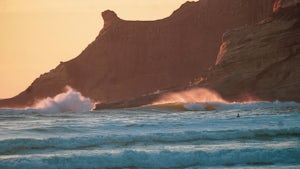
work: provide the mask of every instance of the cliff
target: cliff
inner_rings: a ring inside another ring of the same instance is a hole
[[[62,63],[49,72],[42,75],[38,78],[23,92],[13,98],[0,101],[0,107],[22,107],[31,105],[38,99],[54,96],[63,91],[67,84],[91,99],[105,103],[124,101],[148,94],[160,90],[169,90],[186,86],[189,82],[195,78],[203,75],[210,66],[214,65],[221,41],[222,34],[227,30],[246,25],[258,22],[272,13],[273,5],[273,0],[201,0],[197,2],[188,2],[184,4],[170,16],[164,19],[153,21],[126,21],[121,19],[112,11],[106,11],[101,14],[104,20],[104,26],[94,41],[76,58],[67,62]]]
[[[215,65],[209,69],[205,78],[199,83],[187,88],[178,89],[175,93],[180,93],[191,90],[207,88],[218,92],[224,98],[229,101],[245,101],[266,100],[273,101],[277,100],[284,101],[296,101],[300,102],[300,45],[300,5],[298,0],[279,0],[275,2],[272,16],[268,17],[260,22],[251,26],[246,26],[234,29],[223,34],[223,41],[218,54]],[[140,97],[124,102],[118,102],[111,104],[98,104],[96,109],[117,108],[132,107],[146,104],[160,100],[171,93],[168,92],[160,94],[156,94]]]
[[[208,87],[215,90],[222,95],[225,99],[233,101],[262,100],[300,101],[300,23],[300,5],[297,0],[293,1],[289,0],[278,0],[274,6],[274,14],[269,18],[259,23],[252,26],[248,26],[226,32],[223,36],[223,42],[217,58],[216,65],[211,69],[207,80],[204,86]]]

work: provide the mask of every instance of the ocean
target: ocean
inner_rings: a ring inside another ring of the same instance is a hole
[[[213,103],[190,103],[182,105],[186,109],[177,109],[178,106],[154,106],[125,109],[90,111],[79,111],[55,112],[42,109],[0,109],[0,169],[33,169],[37,168],[50,169],[106,169],[140,169],[160,168],[167,169],[226,168],[300,168],[300,104],[293,102],[266,102],[244,103],[233,103],[229,104],[212,102]],[[212,107],[215,109],[207,109],[207,104]]]

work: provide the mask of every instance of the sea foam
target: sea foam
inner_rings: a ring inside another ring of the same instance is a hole
[[[78,150],[88,148],[98,148],[104,145],[108,146],[111,148],[119,148],[124,146],[151,145],[157,145],[162,144],[166,145],[175,143],[178,144],[193,143],[198,145],[203,144],[207,141],[211,142],[214,141],[244,140],[252,140],[252,141],[264,139],[286,138],[287,137],[292,138],[292,137],[296,138],[300,136],[300,127],[292,127],[294,128],[270,129],[228,130],[206,131],[187,131],[168,133],[151,133],[139,135],[135,134],[123,135],[107,135],[84,137],[77,137],[63,138],[59,137],[42,139],[22,138],[0,140],[0,154],[5,155],[10,155],[15,153],[30,152],[34,152],[38,150],[71,150],[69,149]]]
[[[67,87],[67,91],[63,93],[57,95],[53,98],[48,97],[48,98],[39,101],[33,108],[33,109],[42,111],[43,112],[66,112],[70,111],[75,112],[82,112],[89,111],[93,109],[93,105],[92,101],[88,98],[83,97],[80,92],[76,91],[70,87]]]
[[[261,108],[259,109],[266,108],[283,108],[295,107],[300,108],[300,104],[295,102],[278,102],[280,101],[271,102],[263,101],[265,102],[260,101],[262,102],[248,102],[240,103],[234,102],[230,103],[218,102],[202,102],[186,103],[183,105],[187,110],[198,111],[220,110],[224,110],[243,109],[254,109]]]
[[[23,114],[0,110],[0,168],[11,169],[24,168],[51,168],[55,169],[62,168],[83,168],[87,169],[106,168],[205,168],[300,168],[300,156],[299,139],[300,133],[299,118],[300,104],[295,102],[275,102],[237,103],[228,104],[211,102],[210,104],[218,104],[219,108],[215,111],[184,111],[180,112],[171,110],[163,111],[159,108],[141,108],[95,111],[91,113],[52,113],[36,112]],[[189,103],[193,106],[200,106],[204,103]],[[236,113],[240,113],[241,117],[236,119]],[[46,110],[44,105],[40,110]]]
[[[62,154],[42,155],[44,154],[19,156],[17,158],[9,157],[6,159],[0,159],[0,168],[21,168],[25,169],[34,168],[54,168],[52,169],[61,168],[106,168],[187,168],[191,167],[196,168],[200,168],[212,166],[217,167],[234,166],[239,165],[243,167],[251,165],[250,166],[285,164],[294,164],[295,168],[299,167],[298,159],[300,152],[298,148],[282,149],[258,148],[246,148],[242,149],[231,149],[208,152],[202,151],[190,151],[186,152],[176,151],[162,150],[158,152],[129,150],[122,151],[118,153],[103,153],[95,152],[97,153],[90,152],[90,154],[82,153],[66,155]]]
[[[66,87],[66,91],[57,95],[54,97],[48,97],[37,101],[32,107],[28,107],[23,109],[16,109],[12,108],[8,109],[1,109],[1,113],[5,113],[4,114],[9,112],[10,114],[17,113],[15,114],[22,113],[30,113],[34,112],[49,113],[53,113],[74,112],[86,112],[90,111],[94,108],[94,104],[90,99],[85,97],[79,92],[70,87]]]

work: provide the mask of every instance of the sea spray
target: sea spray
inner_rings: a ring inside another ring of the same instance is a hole
[[[264,108],[288,108],[286,109],[295,107],[296,108],[300,108],[300,104],[299,103],[290,101],[291,102],[281,102],[277,101],[273,102],[263,101],[265,102],[241,102],[243,103],[233,102],[229,103],[228,101],[227,103],[221,102],[202,102],[186,103],[183,105],[186,110],[196,111],[200,111],[219,110],[227,110],[242,109],[246,110],[247,109],[252,109],[252,110]]]
[[[83,168],[87,169],[102,168],[229,168],[300,168],[300,162],[300,138],[300,127],[299,123],[300,117],[300,104],[295,102],[259,102],[255,103],[220,104],[216,111],[175,111],[158,107],[143,107],[128,109],[100,110],[89,112],[45,113],[37,109],[32,113],[13,113],[20,110],[0,110],[0,168],[10,169],[25,168]],[[240,119],[235,117],[237,113],[241,115]]]
[[[38,110],[45,112],[69,112],[67,111],[80,112],[89,111],[93,109],[93,104],[89,98],[86,98],[82,96],[80,92],[76,91],[70,87],[66,87],[67,91],[63,93],[57,95],[53,98],[48,97],[48,98],[40,100],[33,108],[33,109]]]
[[[174,103],[183,103],[202,102],[219,102],[226,103],[226,102],[217,92],[204,88],[196,88],[192,89],[178,92],[173,92],[162,95],[158,100],[153,103],[153,105],[161,104]]]

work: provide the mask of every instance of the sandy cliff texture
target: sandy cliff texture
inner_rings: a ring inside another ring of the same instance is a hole
[[[265,100],[300,101],[300,5],[297,0],[293,1],[289,0],[286,1],[280,0],[274,5],[274,12],[273,16],[256,25],[241,28],[230,31],[224,34],[223,38],[223,42],[218,55],[216,64],[210,72],[207,85],[221,94],[225,99],[235,101],[240,101],[256,99]]]
[[[255,23],[261,20],[272,13],[273,3],[274,0],[201,0],[197,2],[188,2],[184,4],[169,17],[161,20],[153,21],[126,21],[121,19],[112,11],[106,11],[101,14],[104,20],[104,26],[95,40],[76,58],[67,62],[61,64],[56,68],[38,78],[23,92],[11,99],[1,100],[0,107],[25,106],[32,105],[35,100],[55,95],[63,91],[66,85],[69,85],[92,99],[103,102],[113,102],[131,99],[163,89],[171,89],[187,85],[193,79],[202,75],[211,66],[215,63],[216,58],[221,41],[222,34],[226,31],[233,28]]]

